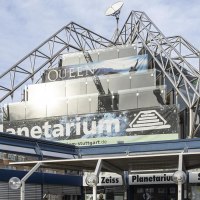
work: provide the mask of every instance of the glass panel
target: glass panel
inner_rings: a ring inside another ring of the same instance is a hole
[[[119,92],[119,110],[133,109],[137,108],[137,99],[136,92],[131,92],[133,93],[124,93],[120,94]]]
[[[84,55],[83,54],[79,56],[79,63],[82,64],[86,64],[87,62]]]
[[[119,90],[130,89],[130,81],[129,74],[127,75],[116,75],[110,76],[109,81],[109,90],[112,92],[117,92]]]
[[[67,113],[67,99],[58,99],[60,100],[51,101],[47,103],[47,117],[56,116],[58,116],[67,115],[68,111]]]
[[[90,108],[90,112],[93,113],[97,112],[98,110],[98,94],[94,94],[94,95],[89,96]]]
[[[93,78],[87,78],[87,94],[96,93],[98,92],[96,87],[92,79]]]
[[[119,58],[123,57],[127,57],[131,56],[136,55],[137,51],[136,53],[136,48],[133,46],[127,47],[127,46],[124,48],[119,48]]]
[[[77,97],[73,98],[69,98],[68,101],[68,115],[73,115],[78,113],[77,108],[78,102],[77,101]]]
[[[76,79],[74,80],[66,81],[66,95],[67,97],[79,95],[84,94],[86,94],[86,90],[85,79]]]
[[[46,84],[35,84],[33,85],[29,85],[28,88],[28,101],[39,101],[41,99],[41,95],[43,95],[44,97],[45,92]]]
[[[63,54],[62,57],[62,64],[63,66],[72,65],[79,64],[80,57],[84,55],[81,53],[71,53],[69,54]]]
[[[91,52],[93,51],[89,51],[91,57],[93,62],[98,62],[99,60],[98,52],[93,52],[95,51]]]
[[[79,97],[78,100],[78,114],[80,114],[89,113],[90,111],[89,99],[88,96],[82,96],[84,97]]]
[[[39,118],[47,117],[46,116],[46,103],[42,102],[34,103],[30,102],[26,102],[26,119]]]
[[[16,120],[21,120],[25,119],[25,102],[21,102],[17,103],[12,103],[8,105],[9,107],[9,116],[11,121]]]
[[[88,77],[87,80],[87,94],[98,93],[99,93],[99,92],[96,87],[92,78],[90,77]],[[101,76],[99,76],[100,81],[105,93],[109,92],[108,91],[108,84],[107,79]]]
[[[109,50],[103,51],[103,50],[99,52],[99,61],[107,60],[114,59],[118,58],[118,54],[117,50]]]
[[[157,101],[161,100],[157,97],[156,97],[153,91],[153,90],[149,91],[138,91],[138,108],[149,107],[157,106],[162,105]]]
[[[56,98],[64,98],[66,96],[65,91],[65,83],[66,85],[65,81],[56,81],[58,82],[54,82],[46,83],[45,96],[46,94],[47,101],[51,98],[55,99]]]
[[[131,73],[131,88],[137,88],[148,87],[155,86],[155,79],[154,74],[152,70],[149,71],[144,73]]]

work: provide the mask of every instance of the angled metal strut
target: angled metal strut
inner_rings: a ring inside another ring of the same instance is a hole
[[[13,66],[2,74],[0,76],[0,102],[3,102],[6,98],[6,102],[10,96],[12,101],[13,97],[18,98],[17,100],[22,100],[16,95],[22,95],[20,93],[23,88],[24,84],[37,83],[41,79],[41,75],[44,70],[55,66],[58,62],[60,54],[65,51],[69,52],[80,51],[92,50],[98,48],[104,48],[112,44],[113,42],[73,22],[72,22],[61,29],[45,41],[39,46],[35,49]]]
[[[162,71],[188,106],[189,107],[193,107],[200,96],[199,89],[200,75],[196,68],[193,67],[181,54],[171,43],[168,38],[167,39],[148,17],[145,13],[142,12],[132,11],[127,20],[120,33],[119,38],[122,44],[136,43],[137,47],[141,49],[145,47],[145,49],[149,52],[156,62]],[[186,90],[186,93],[182,92]]]
[[[195,48],[188,42],[184,39],[178,36],[169,38],[165,37],[162,33],[151,20],[144,12],[132,11],[120,32],[118,37],[115,42],[115,44],[119,43],[124,44],[130,44],[135,43],[137,47],[139,52],[143,50],[151,56],[156,64],[158,66],[163,78],[168,80],[171,84],[179,97],[184,101],[190,111],[190,136],[192,135],[193,111],[198,106],[200,95],[200,74],[198,70],[200,65],[200,55],[199,51]]]

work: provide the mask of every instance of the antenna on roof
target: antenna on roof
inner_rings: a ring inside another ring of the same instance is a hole
[[[117,23],[117,28],[113,36],[113,40],[112,38],[113,42],[118,36],[119,32],[119,17],[121,10],[122,7],[124,3],[122,1],[118,1],[120,2],[115,3],[106,10],[105,15],[108,16],[115,16]]]

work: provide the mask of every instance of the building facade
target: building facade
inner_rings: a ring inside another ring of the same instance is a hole
[[[92,32],[95,37],[102,38],[101,42],[97,39],[81,33],[74,22],[60,30],[34,52],[28,55],[31,59],[34,54],[34,59],[45,58],[44,53],[40,49],[54,38],[58,39],[64,47],[59,50],[46,61],[34,65],[34,73],[28,76],[9,93],[2,97],[2,102],[22,85],[35,76],[38,71],[44,72],[34,84],[27,84],[23,92],[22,101],[3,104],[0,125],[1,131],[17,137],[32,138],[35,143],[41,140],[46,140],[52,142],[49,152],[46,156],[42,153],[39,159],[64,158],[65,151],[58,157],[59,150],[53,148],[54,142],[60,142],[64,147],[75,148],[73,145],[77,146],[78,152],[75,156],[72,152],[68,152],[69,158],[73,159],[90,157],[128,155],[133,154],[144,147],[139,153],[146,156],[148,147],[151,149],[150,154],[171,153],[186,153],[188,149],[182,146],[181,139],[198,137],[199,131],[199,94],[200,77],[195,63],[191,63],[187,51],[192,52],[194,59],[198,57],[197,50],[183,39],[174,37],[166,38],[143,12],[133,12],[129,16],[116,41],[110,41]],[[155,171],[153,163],[149,163],[149,168],[142,169],[141,162],[141,169],[132,167],[128,168],[123,168],[127,175],[121,176],[106,172],[100,174],[97,187],[98,199],[127,199],[180,199],[177,186],[172,178],[178,167],[171,167],[167,168],[159,167],[155,162]],[[67,187],[59,193],[51,189],[47,191],[47,183],[41,185],[39,189],[43,199],[77,199],[82,198],[89,199],[93,196],[92,191],[85,183],[85,174],[90,173],[85,168],[78,170],[58,169],[54,166],[41,172],[48,172],[76,177],[77,182],[70,185],[70,182],[62,183]],[[183,186],[182,199],[198,199],[199,193],[199,175],[198,168],[200,164],[192,161],[186,167],[185,171],[188,178]],[[30,152],[31,158],[22,150],[17,151],[5,150],[2,146],[1,161],[1,167],[11,167],[7,161],[11,160],[18,161],[38,160]],[[67,34],[75,40],[71,43],[61,42],[60,32],[74,30]],[[26,58],[15,65],[15,69],[25,62]],[[197,154],[199,149],[195,146],[189,150],[193,149]],[[71,47],[76,52],[67,52]],[[179,146],[177,150],[174,146],[174,141]],[[136,145],[138,149],[128,151]],[[125,152],[115,150],[122,149],[126,147]],[[168,166],[167,160],[161,164]],[[185,46],[181,52],[179,46]],[[12,167],[22,171],[24,167],[20,168]],[[58,184],[63,185],[58,180],[54,186]],[[152,149],[159,144],[159,148]],[[72,35],[76,34],[76,40]],[[171,144],[173,148],[167,148]],[[83,43],[79,42],[82,37]]]

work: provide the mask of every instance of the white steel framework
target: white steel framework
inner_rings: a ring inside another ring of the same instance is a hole
[[[200,52],[188,42],[180,36],[170,37],[165,37],[164,35],[144,12],[132,11],[128,17],[119,34],[115,41],[112,41],[93,32],[73,22],[69,24],[61,29],[17,63],[0,76],[0,92],[1,90],[0,102],[8,101],[8,97],[15,98],[14,94],[21,92],[25,84],[32,83],[36,83],[41,79],[41,75],[44,71],[44,70],[55,66],[58,62],[60,54],[65,51],[70,52],[82,51],[83,52],[99,48],[105,48],[111,46],[124,45],[133,43],[137,45],[138,53],[146,52],[151,57],[158,72],[157,74],[157,78],[161,77],[165,83],[166,80],[172,85],[173,89],[176,93],[176,99],[180,98],[186,105],[189,115],[189,130],[188,137],[194,137],[198,133],[200,128],[198,118],[200,115],[199,106],[200,100],[200,74],[198,70],[200,65]]]

